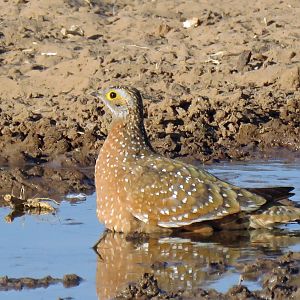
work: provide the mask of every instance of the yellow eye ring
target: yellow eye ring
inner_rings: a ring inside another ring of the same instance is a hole
[[[111,90],[106,94],[106,98],[111,101],[116,100],[118,99],[116,98],[120,98],[117,96],[119,96],[117,92],[113,90]]]

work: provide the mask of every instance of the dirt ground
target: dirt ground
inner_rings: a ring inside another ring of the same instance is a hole
[[[172,156],[185,156],[206,161],[217,159],[240,159],[257,157],[260,152],[262,157],[277,157],[282,153],[278,147],[294,152],[291,157],[299,156],[300,134],[300,33],[300,1],[286,1],[268,0],[255,3],[248,1],[178,1],[174,0],[158,1],[140,1],[56,0],[50,1],[26,0],[0,1],[0,133],[1,163],[18,164],[24,162],[54,161],[59,164],[69,164],[93,165],[96,156],[106,136],[110,117],[103,105],[90,94],[94,90],[114,84],[129,85],[139,88],[145,96],[145,107],[146,127],[154,146],[159,152]],[[198,27],[184,28],[183,21],[194,17],[199,18]]]

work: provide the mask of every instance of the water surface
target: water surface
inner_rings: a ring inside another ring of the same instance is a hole
[[[0,292],[0,299],[52,299],[72,297],[72,299],[103,299],[112,297],[129,282],[136,281],[145,272],[154,272],[163,289],[195,289],[199,287],[212,287],[220,291],[227,291],[230,286],[238,283],[240,276],[239,271],[242,265],[259,257],[275,257],[290,250],[300,251],[299,224],[293,224],[286,226],[280,231],[271,232],[267,231],[239,232],[230,235],[220,234],[204,240],[189,236],[181,237],[154,237],[144,241],[131,241],[120,235],[108,235],[100,244],[97,255],[91,248],[104,231],[104,226],[98,223],[95,213],[95,193],[82,201],[70,203],[67,198],[62,202],[56,215],[38,216],[24,216],[9,224],[4,221],[4,217],[9,213],[9,209],[0,207],[0,254],[1,276],[16,277],[30,277],[39,278],[49,275],[60,278],[69,273],[75,273],[85,279],[78,287],[66,288],[59,284],[48,287],[31,290]],[[300,163],[287,164],[278,161],[253,163],[221,164],[204,167],[219,177],[237,185],[248,187],[283,186],[294,186],[296,195],[292,199],[300,201]],[[246,281],[246,285],[251,289],[259,288],[260,282]]]

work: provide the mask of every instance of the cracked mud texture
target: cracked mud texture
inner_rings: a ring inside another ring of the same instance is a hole
[[[38,162],[53,161],[67,165],[78,163],[82,165],[92,165],[107,134],[110,115],[101,102],[90,95],[93,90],[116,84],[136,86],[145,96],[145,118],[146,128],[154,147],[161,153],[171,156],[186,156],[204,161],[219,159],[241,159],[257,157],[258,153],[263,157],[278,156],[278,147],[299,153],[300,137],[300,68],[299,1],[281,1],[269,0],[255,3],[247,1],[170,1],[88,1],[78,0],[28,1],[1,1],[0,54],[0,130],[1,163],[16,164],[29,161]],[[199,18],[199,27],[184,29],[181,22],[193,17]]]

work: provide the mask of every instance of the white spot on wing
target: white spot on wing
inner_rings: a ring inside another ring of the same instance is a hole
[[[135,217],[141,221],[145,223],[149,223],[147,222],[149,221],[148,214],[144,213],[138,213],[134,212],[132,213],[134,216]]]

